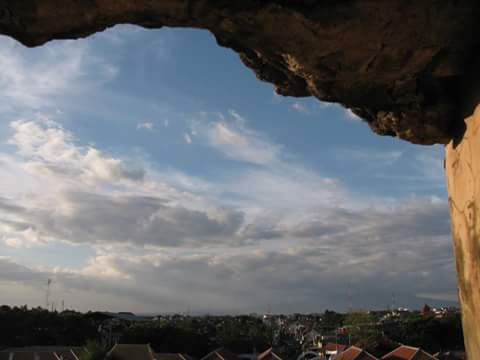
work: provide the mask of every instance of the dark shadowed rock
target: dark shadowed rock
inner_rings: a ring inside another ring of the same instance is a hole
[[[258,78],[273,83],[278,94],[292,96],[314,96],[323,101],[337,102],[349,108],[365,120],[377,134],[395,136],[419,144],[447,143],[460,126],[455,119],[462,119],[457,100],[465,81],[469,81],[480,43],[476,24],[480,11],[480,1],[418,0],[344,0],[156,0],[0,0],[0,32],[13,37],[28,46],[40,45],[52,39],[76,38],[86,36],[119,23],[129,23],[155,28],[164,26],[201,28],[211,30],[220,45],[231,48],[238,52],[243,62],[255,72]]]

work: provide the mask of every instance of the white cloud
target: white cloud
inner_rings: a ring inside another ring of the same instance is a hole
[[[43,119],[36,121],[21,120],[12,122],[11,127],[14,132],[8,143],[15,146],[20,158],[5,157],[15,164],[20,177],[33,177],[44,183],[27,197],[22,193],[17,193],[14,199],[0,198],[0,222],[3,226],[4,241],[12,246],[16,237],[20,243],[40,243],[54,240],[61,241],[95,243],[109,242],[145,244],[168,246],[180,246],[186,243],[201,242],[205,244],[218,243],[234,236],[243,221],[243,213],[196,200],[194,195],[171,187],[152,178],[147,179],[144,168],[128,168],[122,160],[105,154],[92,146],[84,147],[76,144],[73,135],[51,120]]]
[[[146,130],[151,131],[154,129],[154,124],[151,122],[145,122],[137,124],[137,130],[141,130],[142,129]]]
[[[126,305],[134,311],[181,311],[189,307],[192,311],[214,312],[239,312],[264,311],[270,306],[276,311],[286,311],[297,310],[300,303],[303,311],[316,311],[327,308],[345,309],[348,305],[347,290],[356,300],[356,306],[382,307],[390,301],[391,291],[395,292],[400,305],[420,304],[427,298],[442,302],[456,300],[450,296],[454,281],[454,267],[449,248],[448,237],[419,237],[414,241],[392,232],[393,239],[384,243],[373,237],[363,238],[359,234],[356,239],[333,239],[326,243],[318,241],[311,244],[293,243],[290,248],[274,247],[269,250],[253,247],[234,252],[221,249],[202,252],[197,249],[181,252],[147,250],[140,253],[113,247],[92,258],[86,266],[78,270],[64,269],[41,269],[27,268],[7,259],[0,259],[0,280],[19,283],[34,287],[49,276],[57,283],[57,296],[64,298],[70,294],[70,302],[86,311],[85,297],[101,290],[104,297],[96,297],[95,309],[107,307],[112,310],[119,310]],[[124,299],[124,303],[118,304],[118,297]],[[426,293],[424,289],[433,289],[432,293]]]
[[[69,132],[64,130],[59,124],[47,119],[42,119],[38,121],[18,120],[9,124],[14,132],[8,143],[15,146],[18,153],[26,159],[24,166],[29,170],[62,177],[66,179],[80,179],[87,184],[92,184],[99,181],[139,181],[143,179],[144,173],[142,169],[128,169],[119,160],[104,155],[97,148],[76,146],[73,135]]]
[[[191,134],[185,133],[184,135],[184,139],[187,144],[192,144],[192,139],[190,135]]]
[[[443,148],[439,151],[440,146],[424,147],[422,151],[417,153],[415,157],[416,170],[421,174],[433,184],[437,184],[443,187],[445,182],[445,173],[443,165],[444,159],[444,155]]]
[[[405,152],[398,150],[374,150],[366,148],[342,148],[335,150],[335,156],[343,161],[347,160],[357,162],[362,162],[363,166],[368,163],[383,167],[392,165],[401,159]]]
[[[210,146],[220,151],[227,157],[234,160],[261,165],[272,165],[279,161],[281,147],[272,143],[263,135],[252,130],[246,126],[246,120],[235,111],[230,110],[228,119],[222,113],[219,120],[206,123],[196,123],[194,129],[206,142]]]
[[[443,302],[445,301],[450,302],[458,302],[458,294],[456,293],[419,293],[415,295],[421,299],[435,300]]]
[[[345,109],[345,114],[346,118],[355,121],[362,121],[362,119],[358,116],[350,109]]]
[[[310,114],[310,110],[307,107],[307,106],[299,102],[295,102],[292,104],[292,108],[298,112],[301,113],[306,114]]]
[[[0,105],[4,108],[21,110],[25,108],[37,108],[53,107],[59,98],[71,94],[77,94],[83,89],[87,88],[92,89],[95,85],[112,79],[117,73],[117,68],[103,59],[95,56],[90,50],[88,45],[84,42],[69,41],[50,43],[44,46],[48,50],[44,51],[37,49],[29,50],[13,40],[2,36],[0,51],[0,95],[2,99]],[[35,57],[35,61],[31,61],[31,57]]]

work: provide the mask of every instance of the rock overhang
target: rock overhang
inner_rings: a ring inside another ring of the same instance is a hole
[[[272,83],[279,94],[298,97],[313,96],[322,101],[335,102],[349,108],[368,123],[372,130],[381,135],[396,136],[413,143],[422,144],[448,143],[461,127],[463,90],[471,86],[480,45],[475,29],[480,13],[480,5],[477,1],[431,0],[350,0],[346,1],[318,0],[107,0],[0,0],[0,33],[10,36],[28,46],[37,46],[51,40],[84,37],[117,24],[130,23],[150,28],[171,27],[188,27],[206,29],[213,33],[219,45],[231,48],[239,54],[243,63],[254,71],[259,79]]]

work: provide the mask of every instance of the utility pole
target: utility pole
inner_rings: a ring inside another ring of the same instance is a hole
[[[47,311],[49,310],[50,300],[50,286],[52,282],[52,281],[49,277],[47,280],[46,297],[46,307]]]

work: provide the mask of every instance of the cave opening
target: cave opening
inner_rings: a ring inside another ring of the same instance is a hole
[[[88,56],[89,47],[80,42],[53,43],[39,59],[34,51],[7,46],[2,50],[4,103],[2,108],[9,124],[1,130],[5,140],[5,180],[18,192],[4,195],[4,250],[14,252],[26,243],[44,246],[56,236],[86,252],[81,276],[99,275],[134,281],[131,270],[145,260],[152,269],[177,261],[179,252],[189,260],[180,269],[199,268],[197,283],[206,285],[205,278],[221,278],[248,286],[241,270],[258,268],[277,275],[282,279],[262,279],[258,271],[252,277],[269,283],[275,294],[283,284],[299,285],[286,275],[302,274],[307,285],[336,266],[355,266],[355,276],[367,276],[389,250],[381,247],[400,242],[392,235],[408,229],[405,238],[414,238],[404,250],[407,255],[417,255],[426,249],[444,261],[438,271],[424,271],[414,259],[405,271],[394,268],[380,272],[383,276],[405,275],[421,276],[427,289],[432,275],[452,274],[445,238],[449,238],[444,216],[446,194],[442,184],[440,145],[418,151],[395,139],[369,138],[360,115],[377,134],[395,136],[417,144],[448,144],[459,128],[461,134],[448,146],[446,162],[457,267],[468,353],[473,354],[479,349],[480,339],[475,327],[478,292],[477,286],[476,169],[472,151],[476,137],[476,114],[464,121],[458,117],[458,102],[465,90],[456,88],[465,78],[474,79],[470,71],[478,46],[472,30],[479,9],[473,2],[442,4],[431,18],[431,2],[423,1],[407,6],[399,2],[382,2],[338,4],[304,2],[294,5],[287,1],[274,1],[261,5],[253,1],[235,5],[173,2],[154,4],[140,1],[134,9],[127,1],[110,7],[108,0],[91,7],[72,1],[71,7],[57,8],[51,1],[1,4],[0,31],[32,47],[50,40],[83,37],[119,23],[134,23],[149,28],[166,26],[210,29],[219,44],[237,51],[243,63],[253,70],[258,78],[274,84],[279,94],[297,97],[311,95],[323,100],[341,103],[351,110],[302,99],[281,100],[270,93],[273,115],[258,105],[266,90],[245,85],[250,74],[240,77],[232,67],[222,79],[206,75],[193,81],[198,73],[171,67],[161,78],[158,64],[137,63],[145,46],[138,46],[129,67],[139,74],[120,80],[121,71],[98,55]],[[161,125],[149,120],[147,111],[134,126],[127,118],[131,108],[155,108],[148,100],[163,98],[178,107],[156,109]],[[342,117],[343,122],[309,122],[305,127],[286,125],[282,119],[296,113],[307,118],[323,112],[325,118]],[[172,253],[149,256],[130,244],[139,237],[144,251],[156,248],[160,232],[163,246],[176,248]],[[415,298],[453,298],[454,280],[435,293],[415,292]],[[213,163],[238,164],[228,175],[201,165],[198,155]],[[189,60],[195,66],[212,61],[187,51],[174,62]],[[209,259],[193,238],[204,239],[220,251]],[[157,43],[148,57],[168,62],[169,54]],[[70,129],[75,122],[64,110],[84,111],[83,125]],[[178,133],[147,139],[144,135],[158,131],[160,126]],[[113,245],[125,255],[136,254],[127,261],[116,259],[109,254]],[[292,293],[293,301],[306,302],[311,289]],[[132,224],[132,212],[143,216],[134,220],[142,236],[120,225]],[[225,104],[235,103],[232,90],[240,90],[240,111]],[[30,267],[3,259],[5,263],[33,275]],[[248,252],[257,241],[266,243],[266,251]],[[106,35],[111,46],[120,45],[124,38]],[[332,133],[340,134],[346,149],[334,144]],[[300,200],[313,205],[292,215]],[[131,144],[135,151],[126,153],[114,142]],[[387,167],[387,173],[374,180],[379,163]],[[391,194],[392,178],[406,182]],[[183,128],[167,116],[175,111],[183,123]],[[99,251],[82,248],[84,239],[95,244]],[[204,43],[198,38],[182,49],[192,49]],[[178,170],[182,165],[196,171],[192,177]],[[114,118],[125,127],[120,131],[106,120]],[[137,268],[138,274],[153,280],[152,272]],[[335,204],[328,211],[318,212],[319,204]],[[346,260],[344,254],[364,257],[364,261]],[[224,249],[233,247],[238,251],[225,259]],[[282,254],[274,252],[280,243],[290,249]],[[202,203],[207,197],[218,202],[212,208]],[[353,230],[359,240],[354,244],[346,235]],[[94,123],[99,129],[87,140],[89,129]],[[344,253],[333,254],[339,243],[345,244]],[[288,272],[283,274],[267,261],[279,264]],[[135,285],[131,291],[151,302]],[[323,238],[325,246],[318,246],[311,236]],[[309,267],[328,257],[327,266]],[[223,61],[215,64],[215,74],[223,70]],[[261,199],[261,205],[245,202],[249,198]],[[373,189],[382,196],[362,196]],[[352,219],[381,226],[361,226]],[[394,203],[406,193],[411,197],[403,202]],[[277,214],[268,212],[277,205],[283,210]],[[109,214],[124,208],[119,216],[97,216]],[[345,207],[346,200],[355,198],[354,206]],[[178,277],[164,275],[169,285]],[[180,84],[183,91],[174,93],[174,83]],[[217,91],[222,80],[227,86],[225,91]],[[168,163],[168,156],[175,156],[175,166]],[[128,97],[115,91],[128,88]],[[65,101],[63,108],[53,106],[59,100]],[[205,181],[214,177],[222,179],[221,183]],[[272,299],[264,293],[259,303]],[[355,175],[340,177],[346,169]],[[233,182],[243,191],[231,191]],[[156,81],[156,88],[141,87]],[[95,69],[96,73],[88,73],[83,66]],[[167,296],[166,303],[180,305]],[[82,104],[78,95],[92,102]],[[320,156],[312,156],[321,144]],[[44,189],[40,200],[34,193]],[[105,109],[100,122],[98,109]],[[24,262],[34,257],[24,253]],[[188,146],[189,151],[181,150],[179,144]],[[69,255],[71,250],[54,249]]]

